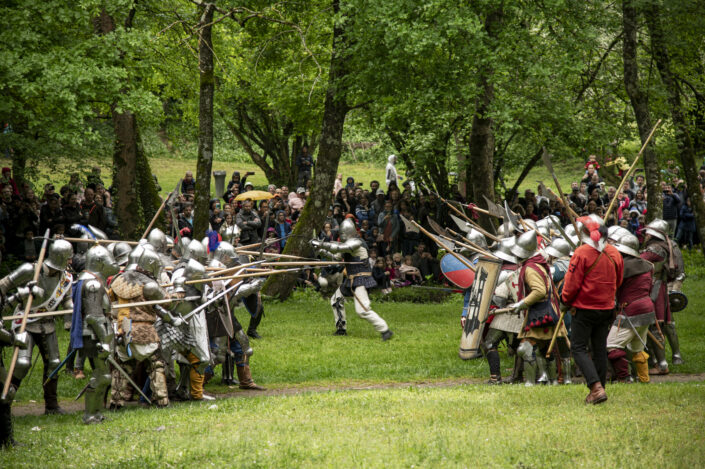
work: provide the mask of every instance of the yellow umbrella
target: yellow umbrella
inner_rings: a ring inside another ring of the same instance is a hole
[[[270,199],[275,196],[267,191],[255,190],[251,190],[237,195],[234,200],[237,201],[243,201],[248,199],[255,200],[266,200]]]

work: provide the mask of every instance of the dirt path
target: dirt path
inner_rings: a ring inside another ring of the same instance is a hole
[[[411,387],[418,388],[446,388],[460,385],[483,384],[487,378],[455,378],[454,379],[423,381],[416,381],[385,383],[355,384],[342,384],[293,387],[270,389],[263,391],[239,390],[235,385],[230,392],[214,394],[217,399],[236,398],[247,398],[261,396],[288,396],[309,393],[318,393],[334,391],[356,391],[405,388]],[[652,383],[665,383],[674,382],[681,383],[705,381],[705,373],[693,374],[678,374],[674,373],[664,376],[651,376]],[[12,405],[12,414],[17,417],[42,415],[44,411],[43,403],[24,403]],[[78,401],[66,400],[61,402],[61,406],[67,413],[71,413],[83,411],[84,403],[82,399]],[[137,406],[137,402],[130,402],[128,406]],[[580,378],[575,382],[582,382]]]

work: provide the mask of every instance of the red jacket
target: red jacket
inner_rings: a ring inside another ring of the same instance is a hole
[[[562,302],[578,309],[613,310],[615,303],[615,297],[617,289],[622,283],[624,266],[622,257],[615,247],[606,245],[600,258],[587,275],[585,274],[595,262],[600,254],[596,249],[587,245],[582,245],[576,249],[568,268],[565,278],[562,293]]]

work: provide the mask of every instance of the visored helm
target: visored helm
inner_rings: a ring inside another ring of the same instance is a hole
[[[661,219],[655,219],[647,224],[645,232],[653,237],[657,238],[664,241],[666,240],[669,232],[669,226],[667,222]]]
[[[201,241],[195,240],[191,240],[187,246],[186,252],[188,253],[186,260],[194,259],[200,263],[205,263],[207,259],[207,252],[206,248]],[[185,257],[187,253],[183,253],[185,255],[181,257]]]
[[[636,257],[640,257],[639,250],[639,241],[637,237],[630,233],[626,233],[628,234],[623,235],[619,241],[619,242],[614,245],[615,247],[620,253]]]
[[[549,255],[556,258],[560,258],[569,256],[572,249],[570,244],[562,238],[555,238],[550,245],[545,248],[545,252]]]
[[[112,253],[116,263],[119,266],[123,266],[127,265],[129,255],[131,251],[130,247],[126,242],[122,242],[110,244],[113,248]]]
[[[66,269],[70,260],[73,255],[73,249],[71,244],[67,241],[60,239],[52,242],[49,248],[47,257],[44,261],[44,264],[53,269],[58,271],[62,271]]]
[[[516,238],[516,242],[510,251],[520,260],[525,260],[535,255],[537,248],[537,237],[535,231],[529,231],[522,234]]]
[[[357,237],[357,231],[354,223],[352,219],[346,218],[340,225],[339,232],[340,240],[344,242],[350,239]]]
[[[513,264],[517,264],[518,260],[516,256],[512,253],[512,248],[515,245],[516,241],[514,237],[510,237],[501,239],[499,243],[498,243],[494,252],[495,256],[505,261]]]
[[[149,245],[142,246],[138,246],[130,253],[129,260],[129,264],[125,270],[136,270],[138,267],[143,270],[149,273],[154,277],[157,278],[161,271],[161,262],[159,256],[153,248]]]
[[[230,243],[226,241],[221,241],[218,247],[215,251],[213,255],[213,259],[219,261],[227,267],[231,267],[238,260],[238,256],[236,252],[234,247]]]
[[[608,232],[607,241],[611,244],[615,244],[619,242],[622,237],[626,234],[631,234],[631,232],[624,228],[617,225],[613,225],[608,228]]]
[[[190,259],[185,266],[183,278],[188,281],[195,280],[203,279],[205,276],[206,270],[204,265],[194,259]],[[200,291],[203,289],[204,283],[197,283],[192,285],[195,288]]]
[[[471,229],[466,235],[466,239],[471,242],[483,249],[487,249],[487,241],[484,235],[477,230]]]
[[[167,241],[166,236],[164,232],[158,228],[153,228],[150,232],[147,238],[148,242],[153,246],[158,253],[165,253],[167,246]]]
[[[85,270],[90,272],[99,274],[105,279],[119,272],[119,268],[114,259],[113,255],[104,247],[100,245],[94,245],[86,252],[85,259]]]

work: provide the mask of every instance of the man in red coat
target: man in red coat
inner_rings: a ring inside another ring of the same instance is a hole
[[[593,214],[577,219],[582,223],[581,238],[583,245],[577,248],[566,273],[562,294],[562,300],[564,304],[575,309],[571,333],[573,357],[583,373],[590,391],[585,401],[590,404],[597,404],[608,400],[604,387],[606,379],[607,361],[606,340],[613,318],[616,292],[622,281],[624,264],[621,256],[615,247],[606,243],[607,231],[601,218]],[[588,352],[588,343],[592,354],[592,360]]]

